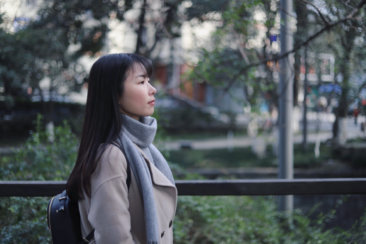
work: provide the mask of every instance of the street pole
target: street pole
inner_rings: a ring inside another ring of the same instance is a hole
[[[292,136],[293,128],[292,114],[293,106],[293,83],[294,75],[292,70],[293,68],[293,54],[280,59],[280,75],[279,98],[279,178],[284,179],[293,179],[293,134]],[[292,0],[280,0],[281,25],[280,30],[281,55],[292,49],[293,45],[292,27],[290,23],[293,11],[292,4]],[[280,209],[289,213],[293,210],[293,196],[291,195],[280,197],[279,207]]]
[[[307,149],[307,106],[308,88],[308,61],[307,54],[308,50],[307,49],[307,45],[305,45],[304,50],[304,64],[305,68],[304,81],[304,92],[303,111],[303,150],[306,151]]]

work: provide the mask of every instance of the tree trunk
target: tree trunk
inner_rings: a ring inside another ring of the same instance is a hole
[[[146,44],[144,39],[146,34],[145,31],[145,19],[147,3],[147,0],[143,0],[143,4],[142,5],[140,14],[139,19],[139,27],[137,31],[137,39],[136,44],[135,53],[142,54],[144,54],[143,46],[146,45]]]
[[[294,1],[295,12],[297,17],[297,30],[294,36],[294,46],[296,46],[303,42],[304,38],[307,38],[308,19],[308,13],[306,5],[303,1]],[[301,55],[300,50],[295,53],[294,73],[295,71],[294,80],[294,106],[298,106],[298,92],[300,88],[300,81]],[[307,107],[306,103],[307,95],[307,85],[305,81],[306,77],[304,80],[304,84],[303,88],[304,90],[303,113],[303,119],[302,117],[303,124],[303,128],[302,135],[303,133],[303,138],[302,142],[303,150],[306,150],[307,146]],[[307,59],[306,55],[307,51],[307,46],[304,47],[304,52],[305,66],[306,66]],[[307,66],[304,71],[307,72]],[[305,72],[305,77],[308,75]]]
[[[340,73],[342,77],[341,86],[341,95],[339,101],[338,107],[336,112],[337,122],[335,125],[334,132],[336,131],[334,139],[337,145],[341,145],[345,143],[347,138],[347,132],[346,123],[347,113],[349,105],[349,101],[348,99],[350,88],[350,81],[349,83],[350,75],[350,70],[351,54],[353,47],[354,36],[353,33],[346,33],[346,39],[343,43],[344,44],[344,49],[342,61],[340,67]]]

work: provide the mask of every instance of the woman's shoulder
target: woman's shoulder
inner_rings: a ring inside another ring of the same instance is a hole
[[[127,162],[125,157],[122,151],[115,145],[108,144],[102,146],[98,149],[100,154],[100,156],[97,163],[97,167],[92,175],[91,182],[91,189],[92,195],[96,193],[99,189],[103,189],[111,184],[119,184],[119,182],[124,181],[127,177]]]
[[[125,171],[127,167],[127,162],[125,156],[121,150],[116,146],[112,144],[108,144],[99,150],[103,150],[100,157],[96,171],[96,173],[102,174],[105,175],[105,174],[110,175],[121,175],[124,169]]]
[[[99,148],[102,150],[101,159],[104,160],[116,160],[125,159],[125,157],[121,149],[115,145],[113,144],[106,144],[102,146],[104,147]]]

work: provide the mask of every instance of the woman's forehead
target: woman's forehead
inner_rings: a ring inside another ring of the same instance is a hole
[[[146,75],[147,73],[146,69],[143,64],[139,63],[134,63],[131,68],[130,71],[130,72],[135,73],[140,75],[141,74]]]

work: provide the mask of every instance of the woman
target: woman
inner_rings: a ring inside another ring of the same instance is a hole
[[[172,221],[175,215],[177,199],[177,192],[172,174],[168,165],[161,153],[152,144],[157,128],[156,120],[150,116],[154,111],[156,89],[149,83],[152,70],[151,62],[146,58],[133,54],[111,54],[99,58],[93,65],[90,72],[88,86],[88,93],[82,135],[76,163],[67,183],[67,191],[72,199],[78,199],[82,233],[84,238],[93,232],[95,243],[173,243]]]

